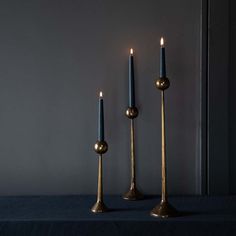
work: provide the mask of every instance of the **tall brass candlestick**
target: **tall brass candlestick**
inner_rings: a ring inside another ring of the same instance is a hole
[[[168,89],[170,85],[168,78],[164,77],[157,79],[156,84],[157,88],[161,90],[161,112],[162,132],[162,189],[161,202],[151,211],[151,215],[155,217],[163,217],[161,218],[172,217],[177,216],[177,212],[174,207],[171,206],[168,202],[167,186],[166,173],[166,144],[165,123],[165,107],[164,90]]]
[[[135,158],[135,140],[134,117],[135,119],[138,115],[138,109],[135,107],[129,107],[126,111],[126,115],[130,120],[130,132],[131,150],[131,179],[130,188],[128,192],[123,195],[123,198],[126,200],[138,200],[143,198],[143,196],[138,190],[136,186],[136,177]]]
[[[97,200],[93,207],[92,207],[91,211],[95,213],[100,213],[108,211],[108,209],[104,203],[103,200],[103,189],[102,172],[102,155],[108,150],[108,146],[106,142],[104,141],[97,141],[95,144],[94,148],[95,152],[99,154],[98,172],[98,185],[97,196]]]

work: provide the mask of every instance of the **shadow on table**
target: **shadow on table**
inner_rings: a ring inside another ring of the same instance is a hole
[[[127,212],[140,211],[138,212],[142,211],[146,211],[147,209],[143,207],[144,208],[138,207],[134,207],[132,208],[111,208],[110,207],[109,212]]]

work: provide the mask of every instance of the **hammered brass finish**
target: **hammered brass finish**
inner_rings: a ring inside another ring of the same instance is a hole
[[[131,179],[130,188],[128,192],[123,195],[123,199],[128,200],[139,200],[143,198],[143,196],[139,191],[136,186],[136,177],[135,158],[135,147],[134,122],[134,118],[138,116],[138,109],[134,107],[132,108],[129,107],[126,112],[127,117],[130,119],[130,142],[131,148],[130,152],[131,164]]]
[[[161,91],[161,116],[162,128],[161,126],[162,132],[162,200],[163,202],[167,202],[167,191],[166,174],[166,143],[165,126],[165,104],[164,95],[164,91]]]
[[[165,218],[171,217],[175,217],[178,216],[178,213],[174,207],[170,205],[167,201],[164,201],[162,200],[159,205],[156,206],[151,212],[151,216]]]
[[[138,109],[135,107],[128,107],[126,111],[126,115],[129,119],[133,119],[137,117],[138,115]]]
[[[170,84],[169,79],[166,77],[162,77],[156,80],[156,84],[157,88],[163,91],[169,88]]]
[[[139,190],[135,187],[137,186],[131,186],[130,190],[126,193],[123,195],[123,199],[132,201],[137,200],[143,199],[143,194],[139,192]]]
[[[103,183],[102,176],[103,178],[102,169],[102,154],[100,154],[99,157],[98,174],[98,185],[97,196],[97,200],[95,204],[91,209],[92,212],[95,213],[100,213],[108,211],[108,209],[105,205],[103,201]]]
[[[165,119],[165,103],[164,90],[168,88],[170,85],[168,78],[164,77],[163,78],[159,78],[156,82],[156,84],[157,88],[161,90],[161,122],[162,126],[161,127],[162,139],[162,143],[161,147],[162,151],[162,187],[161,202],[152,210],[150,214],[155,217],[160,217],[165,218],[170,217],[174,217],[178,215],[177,211],[168,203],[167,185],[166,162],[166,148]]]
[[[99,201],[95,203],[91,210],[93,213],[101,213],[109,211],[108,210],[108,209],[104,203],[103,201]]]
[[[97,141],[94,146],[94,148],[95,152],[99,154],[103,154],[107,152],[108,148],[108,144],[104,141]]]
[[[97,196],[97,200],[93,207],[91,209],[92,212],[95,213],[100,213],[108,211],[108,209],[105,205],[103,201],[103,175],[102,158],[102,154],[106,153],[108,149],[108,144],[104,141],[97,141],[94,146],[94,148],[95,152],[99,154],[98,172],[98,183]]]

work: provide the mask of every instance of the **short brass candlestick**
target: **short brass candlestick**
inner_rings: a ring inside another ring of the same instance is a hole
[[[134,117],[135,119],[138,115],[138,109],[135,107],[129,107],[126,111],[126,115],[130,120],[131,124],[130,129],[131,127],[131,137],[130,135],[131,141],[131,183],[129,191],[123,195],[123,199],[128,200],[138,200],[143,198],[143,196],[139,191],[136,186],[136,177],[135,158],[135,153],[134,128]]]
[[[108,146],[106,142],[104,141],[97,141],[94,146],[94,148],[95,152],[99,154],[98,172],[98,185],[97,196],[97,200],[91,210],[94,213],[100,213],[108,211],[108,209],[104,203],[103,200],[103,189],[102,172],[102,155],[107,152],[108,148]]]
[[[167,186],[166,175],[166,145],[165,124],[165,109],[164,90],[169,89],[170,83],[167,77],[160,77],[156,82],[156,84],[157,88],[161,90],[161,112],[162,132],[162,189],[161,202],[151,211],[151,215],[155,217],[160,217],[164,218],[177,216],[178,214],[174,207],[171,206],[168,202]]]

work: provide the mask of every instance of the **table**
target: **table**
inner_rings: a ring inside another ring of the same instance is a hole
[[[168,201],[179,210],[183,213],[180,217],[165,219],[154,218],[149,215],[150,210],[160,201],[160,197],[149,196],[140,201],[125,201],[119,196],[105,196],[104,201],[111,210],[107,213],[97,214],[90,213],[90,209],[95,202],[96,196],[23,196],[21,197],[0,197],[0,236],[52,236],[104,235],[102,236],[111,235],[111,236],[126,235],[146,236],[153,235],[202,235],[236,235],[236,196],[214,197],[185,196],[181,197],[170,197]]]

